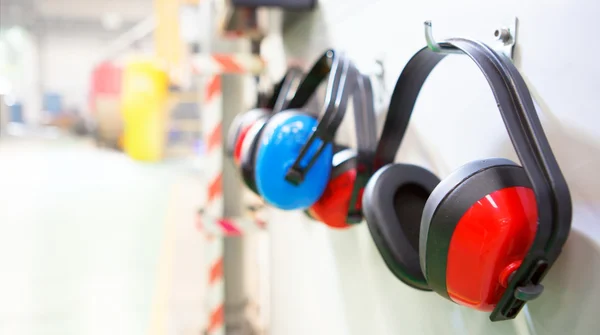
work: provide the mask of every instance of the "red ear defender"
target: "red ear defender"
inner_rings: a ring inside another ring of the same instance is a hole
[[[463,38],[454,38],[438,43],[432,37],[431,22],[425,22],[425,34],[428,46],[417,52],[405,66],[396,84],[375,157],[377,171],[367,184],[363,202],[363,209],[371,235],[388,268],[398,279],[416,289],[433,291],[454,302],[477,310],[490,312],[490,321],[513,320],[526,303],[540,296],[544,289],[542,280],[561,252],[570,231],[572,211],[571,199],[568,187],[545,135],[527,86],[512,62],[481,42]],[[394,158],[403,138],[420,91],[429,75],[440,61],[449,53],[467,55],[483,73],[494,94],[499,111],[521,166],[506,159],[496,158],[468,163],[432,187],[436,178],[425,177],[427,170],[405,164],[394,164]],[[412,189],[412,196],[423,201],[394,200],[401,189],[412,183],[421,187]],[[417,210],[422,214],[419,221],[414,214]]]
[[[353,90],[353,101],[357,150],[345,149],[341,146],[339,151],[334,154],[332,161],[332,167],[330,179],[323,194],[308,210],[309,216],[333,228],[347,228],[362,221],[362,197],[366,181],[372,173],[374,163],[373,159],[377,143],[377,136],[372,85],[369,77],[359,73],[357,69],[352,66],[353,73],[351,81],[356,85]],[[338,118],[335,122],[340,123],[342,118]]]

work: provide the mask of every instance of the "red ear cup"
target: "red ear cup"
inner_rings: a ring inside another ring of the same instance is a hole
[[[250,129],[254,123],[255,122],[251,122],[246,124],[241,127],[239,134],[235,142],[235,144],[233,154],[234,163],[239,166],[240,164],[241,157],[242,151],[242,147],[247,134]]]
[[[317,220],[333,228],[346,228],[352,226],[347,221],[347,217],[354,184],[357,176],[356,165],[356,156],[353,150],[349,149],[345,149],[335,154],[332,162],[333,166],[332,171],[332,175],[324,193],[318,201],[310,207],[309,214]],[[359,204],[361,204],[362,194],[362,189],[359,195]]]
[[[470,163],[460,168],[438,185],[429,198],[423,212],[420,241],[420,255],[421,265],[431,289],[455,302],[482,311],[491,311],[499,301],[511,272],[516,270],[531,246],[535,237],[537,228],[537,209],[534,192],[523,168],[506,159],[492,159]]]

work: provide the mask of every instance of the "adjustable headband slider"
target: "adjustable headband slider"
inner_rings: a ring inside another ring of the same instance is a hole
[[[292,168],[287,171],[285,178],[286,180],[287,181],[296,186],[300,185],[304,180],[305,174],[303,170],[295,168]]]
[[[543,259],[538,259],[528,270],[524,271],[517,270],[508,279],[509,283],[515,281],[519,283],[512,291],[512,295],[508,296],[508,299],[502,299],[496,307],[490,316],[490,321],[499,321],[511,319],[515,317],[526,303],[537,298],[543,293],[544,287],[540,282],[544,275],[548,269],[548,262]],[[520,278],[516,277],[520,274]]]
[[[317,161],[318,158],[322,153],[325,150],[326,146],[332,144],[328,141],[322,140],[322,138],[318,148],[315,153],[311,156],[309,161],[306,166],[302,166],[302,161],[305,156],[309,155],[309,150],[314,142],[319,138],[313,133],[307,142],[303,147],[298,157],[290,169],[286,173],[285,179],[292,184],[297,186],[303,182],[306,175]]]

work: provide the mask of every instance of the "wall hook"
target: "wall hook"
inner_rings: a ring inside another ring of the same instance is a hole
[[[425,37],[427,44],[428,48],[434,52],[441,53],[461,53],[459,50],[449,45],[443,43],[441,44],[438,43],[433,36],[432,27],[432,22],[429,20],[424,22],[424,27]]]

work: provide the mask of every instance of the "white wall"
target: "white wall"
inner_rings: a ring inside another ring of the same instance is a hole
[[[437,38],[466,35],[488,41],[497,26],[514,16],[521,18],[516,64],[549,108],[539,112],[548,137],[571,189],[574,211],[572,232],[563,253],[544,282],[546,289],[542,297],[530,303],[516,320],[491,324],[486,314],[455,305],[432,293],[422,293],[407,287],[394,278],[384,265],[364,224],[347,231],[333,231],[305,219],[302,213],[286,213],[274,211],[270,227],[272,259],[272,322],[271,333],[276,335],[455,334],[557,334],[598,334],[600,302],[600,180],[596,172],[600,169],[600,134],[595,130],[600,123],[597,79],[600,75],[600,65],[597,61],[598,47],[592,43],[600,26],[596,17],[600,10],[600,3],[586,0],[509,0],[501,2],[473,1],[321,0],[320,10],[294,24],[285,35],[286,57],[313,60],[327,47],[344,48],[353,58],[362,59],[384,56],[390,91],[402,68],[414,52],[424,46],[423,21],[432,18]],[[452,57],[439,66],[424,87],[406,138],[397,159],[429,167],[441,177],[470,160],[501,156],[517,160],[485,79],[466,57]]]

